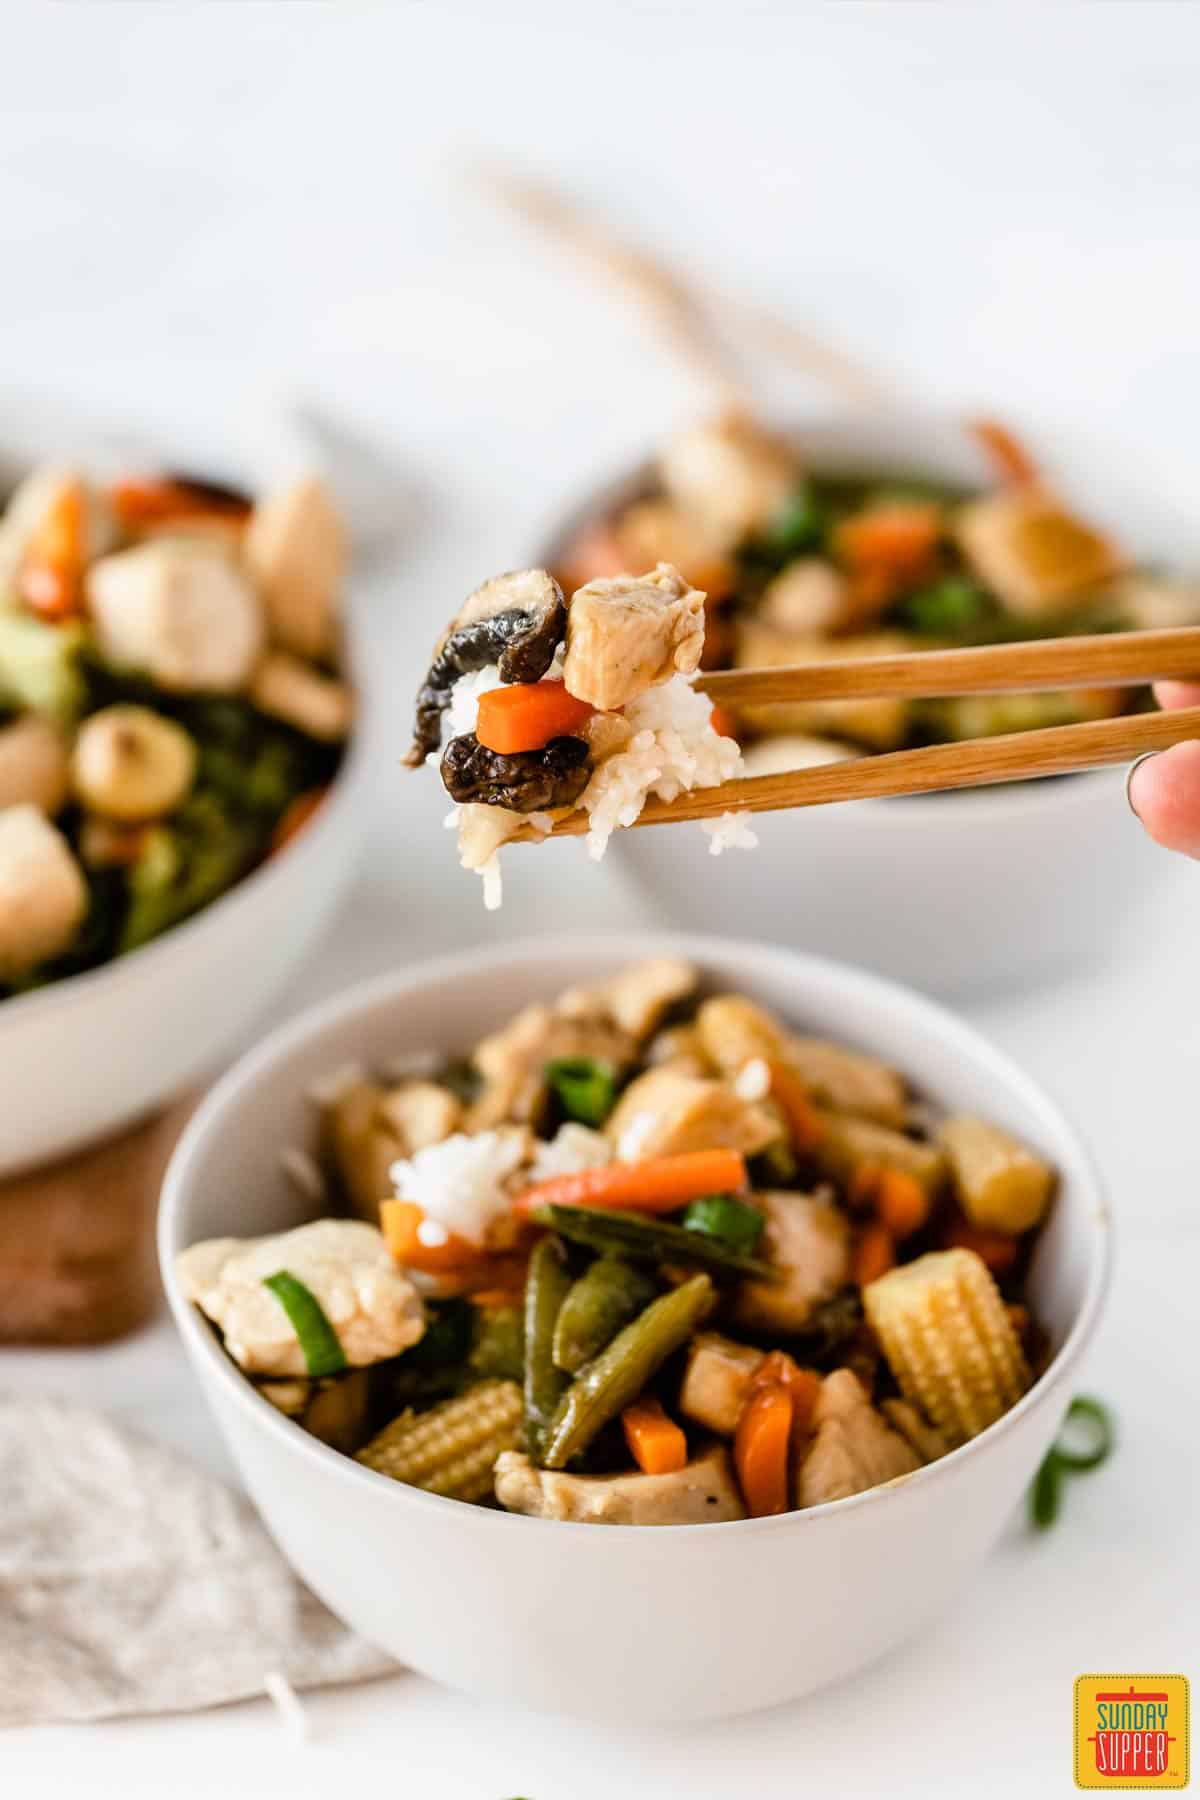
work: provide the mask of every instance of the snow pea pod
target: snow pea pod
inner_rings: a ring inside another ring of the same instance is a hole
[[[553,1359],[558,1368],[575,1375],[611,1341],[613,1337],[655,1297],[655,1283],[645,1272],[615,1256],[599,1256],[571,1287],[560,1308],[553,1337]]]

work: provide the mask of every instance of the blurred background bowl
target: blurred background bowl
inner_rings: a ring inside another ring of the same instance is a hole
[[[364,653],[352,568],[344,601],[344,663],[360,704],[355,730],[328,797],[312,820],[287,846],[198,913],[138,950],[73,977],[0,1001],[0,1178],[40,1165],[116,1133],[216,1070],[300,964],[332,913],[352,873],[368,817],[368,786],[379,722],[365,679],[374,659]],[[0,445],[0,491],[6,492],[33,464],[50,458],[106,473],[133,467],[185,467],[256,491],[317,457],[297,433],[265,423],[245,440],[97,425],[60,411],[37,396],[4,394],[5,435]]]
[[[1143,902],[1172,866],[1136,828],[1123,800],[1124,770],[1105,771],[995,789],[828,806],[754,817],[759,849],[713,857],[699,828],[648,828],[617,833],[611,847],[664,921],[687,928],[742,933],[853,961],[940,995],[978,993],[1039,982],[1118,951]],[[1140,559],[1184,572],[1200,565],[1200,525],[1180,471],[1129,460],[1060,429],[1040,424],[1021,430],[1048,482]],[[821,474],[918,474],[969,486],[993,485],[996,474],[962,420],[941,413],[859,411],[813,418],[788,430],[808,465]],[[649,463],[591,494],[545,535],[536,559],[553,565],[580,527],[643,491],[653,474]]]

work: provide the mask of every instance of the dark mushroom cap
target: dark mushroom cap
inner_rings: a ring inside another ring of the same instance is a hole
[[[525,683],[540,680],[549,668],[566,629],[566,604],[559,584],[542,568],[505,573],[486,582],[467,599],[437,646],[427,674],[417,696],[413,744],[405,760],[409,767],[418,767],[441,743],[441,719],[459,677],[497,663],[504,683]]]
[[[566,736],[553,739],[541,750],[501,755],[483,746],[473,733],[452,738],[440,762],[444,786],[456,802],[498,805],[521,814],[574,805],[590,777],[589,746],[583,739]]]

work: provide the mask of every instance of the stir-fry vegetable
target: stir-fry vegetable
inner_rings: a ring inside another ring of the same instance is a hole
[[[1046,1529],[1055,1523],[1061,1510],[1063,1483],[1068,1476],[1091,1472],[1111,1456],[1115,1440],[1115,1430],[1111,1414],[1101,1402],[1091,1397],[1077,1396],[1071,1403],[1059,1435],[1040,1466],[1030,1491],[1029,1504],[1031,1521],[1038,1529]],[[1083,1448],[1079,1448],[1076,1435],[1081,1424],[1085,1427]]]
[[[725,1522],[824,1505],[911,1473],[985,1430],[1020,1398],[1043,1365],[1046,1340],[1023,1282],[1033,1238],[1053,1204],[1054,1174],[1030,1147],[983,1119],[938,1116],[935,1097],[911,1094],[901,1072],[863,1050],[802,1034],[741,993],[706,995],[696,969],[662,957],[534,1002],[472,1048],[340,1075],[320,1102],[319,1149],[352,1218],[328,1218],[273,1239],[195,1244],[179,1261],[184,1289],[223,1335],[228,1353],[286,1418],[390,1478],[436,1493],[544,1518],[641,1525]],[[1112,1435],[1095,1403],[1080,1400],[1037,1481],[1030,1508],[1041,1523],[1057,1513],[1063,1477],[1107,1455]],[[726,1142],[734,1129],[762,1147],[746,1158]],[[696,1148],[657,1155],[681,1137]]]

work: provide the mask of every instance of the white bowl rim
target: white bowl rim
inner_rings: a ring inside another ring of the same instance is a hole
[[[1067,810],[1094,800],[1101,783],[1115,787],[1120,765],[1069,775],[977,788],[904,796],[899,806],[892,800],[867,798],[857,803],[861,810],[869,809],[876,829],[883,820],[912,822],[914,814],[945,819],[952,808],[989,809],[992,823],[1001,824],[1000,814],[1019,815],[1033,808]],[[557,507],[553,520],[539,535],[538,555],[550,560],[566,529],[590,518],[604,501],[616,497],[655,462],[653,449],[592,482],[582,496]],[[961,434],[965,445],[980,448],[969,432],[970,417],[946,406],[900,402],[868,417],[888,421],[902,429],[938,428]],[[797,411],[772,423],[783,436],[801,440],[806,432],[819,433],[865,421],[861,409],[824,407],[807,412]],[[1052,420],[1028,420],[1029,436],[1041,430],[1069,444],[1079,440],[1079,433]],[[1019,435],[1027,435],[1024,422]]]
[[[745,1533],[809,1528],[819,1519],[876,1504],[900,1487],[941,1481],[947,1471],[1015,1427],[1021,1417],[1062,1385],[1077,1364],[1096,1328],[1109,1284],[1112,1249],[1112,1218],[1094,1160],[1057,1104],[1013,1059],[949,1010],[898,983],[829,958],[715,934],[652,932],[557,934],[549,938],[517,940],[437,958],[418,967],[367,978],[278,1027],[227,1071],[207,1094],[183,1132],[164,1177],[157,1226],[160,1269],[171,1312],[184,1339],[206,1362],[251,1426],[275,1438],[282,1452],[294,1452],[350,1483],[368,1482],[391,1493],[397,1506],[459,1510],[465,1503],[401,1485],[320,1442],[270,1406],[228,1357],[194,1306],[180,1295],[174,1268],[176,1217],[193,1162],[238,1094],[309,1041],[366,1008],[397,1000],[419,988],[469,980],[501,963],[521,968],[570,951],[582,957],[619,951],[628,960],[671,953],[702,965],[715,952],[768,968],[780,957],[854,989],[881,1004],[905,1007],[917,1026],[957,1045],[965,1056],[990,1066],[1070,1145],[1094,1204],[1095,1233],[1084,1295],[1069,1332],[1051,1362],[1017,1404],[975,1438],[922,1469],[846,1498],[766,1518],[655,1527],[656,1532],[672,1540],[695,1539],[702,1545],[711,1530]],[[480,1507],[471,1509],[481,1529],[563,1529],[594,1535],[595,1526],[584,1522],[540,1519]],[[643,1526],[605,1526],[606,1535],[641,1533]]]

